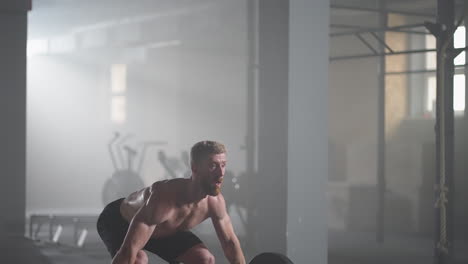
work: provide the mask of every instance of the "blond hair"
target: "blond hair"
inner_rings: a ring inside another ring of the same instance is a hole
[[[219,154],[226,153],[226,149],[224,145],[221,143],[214,141],[200,141],[193,145],[190,152],[190,156],[191,164],[198,164],[198,163],[209,155],[214,155]]]

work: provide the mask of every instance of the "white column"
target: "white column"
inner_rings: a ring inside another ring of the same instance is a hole
[[[328,172],[328,75],[329,41],[329,0],[290,0],[289,27],[289,76],[288,129],[288,169],[287,230],[287,249],[288,255],[294,263],[304,263],[327,264],[327,209],[326,192]]]

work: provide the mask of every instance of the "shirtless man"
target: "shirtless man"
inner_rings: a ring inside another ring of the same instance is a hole
[[[148,263],[148,257],[143,249],[153,252],[170,263],[179,262],[186,264],[192,264],[215,263],[214,257],[200,239],[189,230],[210,217],[228,262],[245,264],[245,259],[238,239],[234,232],[229,215],[226,210],[225,201],[220,191],[226,164],[226,149],[221,143],[210,141],[203,141],[195,144],[190,152],[192,176],[188,179],[184,178],[155,182],[151,186],[131,194],[126,198],[119,199],[107,205],[99,217],[97,227],[99,233],[113,259],[112,264],[133,264]]]

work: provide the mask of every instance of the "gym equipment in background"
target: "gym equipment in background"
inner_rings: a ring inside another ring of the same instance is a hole
[[[105,205],[119,198],[126,197],[131,193],[144,188],[144,183],[140,175],[147,149],[152,146],[157,146],[166,145],[168,142],[158,141],[150,141],[142,143],[142,147],[140,152],[133,148],[127,145],[121,146],[133,135],[129,134],[121,137],[119,132],[115,132],[114,136],[108,144],[108,149],[113,166],[115,171],[109,179],[104,184],[102,192],[102,200],[104,205]],[[133,168],[134,159],[138,159],[137,169]],[[124,160],[123,150],[126,154],[126,160]]]

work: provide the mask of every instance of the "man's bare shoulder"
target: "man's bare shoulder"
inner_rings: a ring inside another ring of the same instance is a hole
[[[162,200],[166,200],[169,188],[168,180],[164,180],[162,181],[157,181],[153,183],[150,187],[150,195],[148,198],[147,203],[157,203],[157,202]]]
[[[183,186],[187,179],[179,178],[175,178],[177,179],[173,179],[158,181],[153,183],[150,188],[150,195],[146,203],[159,204],[163,204],[166,206],[174,206],[177,202],[177,195],[183,187]]]
[[[173,183],[172,180],[165,180],[154,182],[150,187],[150,194],[146,202],[145,210],[149,211],[152,216],[152,219],[158,224],[163,222],[170,218],[174,210],[174,197],[172,190],[175,187],[172,187]]]
[[[178,187],[184,179],[180,178],[175,178],[177,179],[169,179],[165,180],[157,181],[152,184],[150,188],[152,194],[159,194],[157,195],[163,194],[163,195],[171,192],[175,190],[174,189]]]
[[[218,195],[214,196],[208,196],[207,198],[208,206],[211,217],[216,217],[221,218],[227,213],[226,210],[226,206],[224,197],[220,192]]]

